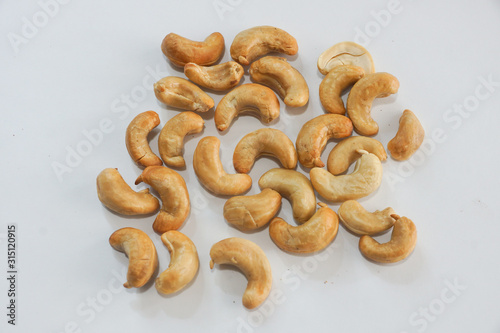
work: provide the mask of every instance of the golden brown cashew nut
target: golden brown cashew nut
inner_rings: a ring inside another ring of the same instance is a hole
[[[354,84],[348,96],[347,103],[347,113],[353,124],[354,128],[360,135],[369,136],[377,134],[379,128],[377,123],[372,119],[370,115],[372,103],[375,98],[379,98],[386,97],[397,92],[399,88],[399,82],[396,77],[388,73],[380,72],[366,75]]]
[[[283,250],[294,253],[312,253],[323,249],[331,243],[337,234],[339,225],[337,214],[326,205],[322,203],[317,204],[321,206],[314,215],[306,222],[299,226],[292,226],[282,219],[277,217],[272,220],[269,227],[269,233],[271,238],[277,246]]]
[[[217,137],[209,136],[200,140],[195,150],[193,160],[193,167],[198,179],[207,189],[216,194],[221,195],[239,195],[249,190],[252,184],[252,180],[250,176],[246,174],[230,174],[226,173],[223,167],[219,155],[220,141]]]
[[[266,56],[252,63],[249,72],[252,80],[270,87],[275,90],[288,106],[297,107],[303,106],[308,103],[309,95],[309,90],[305,80],[298,70],[297,70],[288,63],[286,58],[271,56]]]
[[[215,112],[214,119],[216,126],[219,131],[223,131],[227,129],[235,117],[244,112],[251,112],[257,115],[266,124],[279,117],[280,107],[279,100],[270,88],[257,84],[244,84],[237,87],[224,96],[217,106]]]
[[[331,70],[337,66],[344,65],[350,65],[362,67],[367,74],[375,72],[373,60],[369,52],[362,46],[353,42],[347,41],[345,42],[337,43],[325,51],[319,56],[317,66],[320,72],[324,75],[328,74]]]
[[[296,146],[299,161],[304,166],[310,168],[315,166],[323,168],[324,164],[321,160],[321,154],[325,147],[329,139],[336,138],[343,138],[351,135],[353,128],[351,121],[345,116],[334,114],[324,114],[310,120],[303,125],[297,137]]]
[[[374,261],[381,263],[393,263],[404,259],[409,256],[415,247],[417,239],[417,231],[415,225],[410,219],[393,214],[392,217],[397,220],[395,221],[390,241],[386,243],[381,244],[371,237],[367,235],[361,236],[359,243],[359,249],[364,256]]]
[[[363,68],[357,66],[341,65],[334,68],[325,76],[320,85],[319,94],[321,103],[327,112],[331,113],[344,115],[346,112],[341,96],[343,91],[363,77],[365,73]]]
[[[224,38],[220,33],[215,32],[210,35],[202,42],[193,41],[173,33],[168,34],[163,40],[161,46],[162,51],[169,60],[174,64],[181,67],[190,62],[205,66],[213,64],[222,56],[224,49]]]
[[[276,168],[268,171],[261,176],[258,183],[261,189],[269,188],[276,191],[291,202],[294,217],[299,223],[303,223],[309,220],[314,215],[316,206],[316,200],[313,188],[308,178],[301,173],[294,170]]]
[[[321,168],[313,168],[310,172],[311,183],[316,191],[325,199],[334,202],[339,202],[364,197],[372,193],[380,186],[382,178],[382,166],[379,158],[375,155],[362,150],[357,151],[362,155],[356,163],[353,173],[347,175],[335,176],[326,170]]]
[[[251,169],[256,159],[259,156],[263,154],[269,154],[277,157],[284,168],[291,169],[295,168],[297,163],[297,153],[292,141],[280,130],[269,128],[263,128],[252,132],[243,137],[236,146],[233,156],[233,163],[236,171],[240,173],[248,173]]]
[[[160,123],[159,115],[153,111],[147,111],[142,113],[141,113],[134,118],[128,126],[126,132],[126,146],[130,156],[136,163],[145,167],[155,165],[162,165],[161,159],[152,152],[148,142],[147,137],[151,130],[158,126]]]
[[[224,218],[232,225],[242,231],[248,231],[257,229],[268,223],[277,213],[281,205],[281,195],[272,189],[266,188],[259,194],[247,196],[239,196],[233,197],[226,201],[223,212]]]
[[[395,137],[389,142],[387,147],[394,159],[401,161],[409,159],[418,149],[424,140],[425,132],[420,122],[413,112],[409,110],[405,110],[399,121],[399,128]]]
[[[375,235],[391,228],[396,220],[391,216],[396,213],[390,206],[381,211],[376,211],[371,213],[362,207],[360,203],[354,200],[348,200],[341,204],[338,210],[338,214],[340,219],[349,230],[359,235]]]
[[[197,250],[193,242],[185,235],[175,230],[171,230],[161,234],[161,239],[163,243],[167,248],[170,254],[170,262],[168,268],[160,274],[158,278],[155,281],[155,286],[158,292],[162,294],[172,294],[182,289],[194,279],[199,267],[199,262]]]
[[[127,282],[123,283],[125,288],[138,288],[143,286],[150,280],[158,265],[157,253],[154,244],[146,233],[138,229],[127,227],[116,231],[110,236],[109,241],[110,245],[116,250],[125,253],[129,259],[128,271],[127,274]]]
[[[169,106],[190,111],[205,112],[214,107],[214,103],[213,99],[197,86],[186,79],[170,76],[163,78],[154,84],[154,90],[156,98],[161,102]]]
[[[154,212],[160,207],[158,199],[149,193],[149,188],[138,192],[133,191],[124,180],[116,168],[106,168],[98,176],[96,181],[98,198],[109,209],[117,213],[125,215],[136,215],[149,214]]]
[[[236,86],[240,81],[244,73],[243,67],[234,61],[230,61],[218,65],[207,67],[198,65],[194,63],[187,63],[184,67],[184,73],[188,79],[203,87],[218,91],[228,90]]]
[[[295,38],[282,29],[270,26],[258,26],[240,32],[236,35],[230,48],[230,53],[232,58],[243,65],[248,65],[256,58],[271,52],[278,52],[290,55],[295,55],[298,51],[298,46]]]
[[[328,171],[334,175],[337,175],[348,170],[349,166],[361,156],[358,150],[364,150],[376,155],[381,161],[386,160],[387,156],[386,152],[382,144],[377,140],[372,138],[360,136],[354,136],[342,140],[333,148],[328,157],[327,166]]]
[[[204,127],[204,121],[202,117],[190,111],[186,111],[178,114],[169,120],[167,122],[160,133],[158,140],[159,153],[166,165],[179,168],[185,166],[185,161],[183,157],[183,149],[185,136],[192,134],[200,133]]]
[[[146,168],[136,180],[136,184],[144,182],[154,188],[158,193],[162,202],[162,207],[153,224],[153,229],[158,233],[162,234],[167,231],[178,229],[184,222],[189,214],[190,208],[189,194],[183,177],[175,171],[166,167],[160,166],[152,166]]]
[[[226,264],[233,265],[240,269],[248,279],[248,283],[245,291],[243,295],[242,303],[247,309],[252,309],[260,305],[268,296],[272,286],[272,274],[270,264],[263,250],[257,244],[245,239],[233,237],[222,240],[212,246],[210,253],[211,260],[210,267],[212,270],[215,264]]]

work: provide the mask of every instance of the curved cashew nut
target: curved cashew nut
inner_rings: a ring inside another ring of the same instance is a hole
[[[199,262],[197,250],[193,242],[184,234],[175,230],[171,230],[161,234],[161,239],[163,243],[167,248],[170,254],[170,262],[168,268],[160,274],[158,278],[155,281],[155,286],[158,292],[162,294],[172,294],[182,289],[194,279],[199,267]]]
[[[252,309],[260,305],[268,296],[272,286],[272,274],[270,264],[263,250],[257,244],[245,239],[233,237],[225,239],[213,245],[210,251],[210,267],[212,270],[215,264],[228,264],[233,265],[240,269],[248,279],[248,283],[245,291],[243,295],[242,303],[247,309]]]
[[[168,34],[163,40],[161,46],[162,51],[169,60],[174,64],[182,67],[187,63],[192,62],[201,65],[210,65],[214,63],[222,56],[224,49],[224,38],[220,33],[215,32],[210,35],[202,42],[193,41],[173,33]]]
[[[358,153],[363,154],[356,163],[353,173],[347,175],[335,176],[326,170],[321,168],[313,168],[310,172],[311,183],[316,191],[327,200],[334,202],[338,202],[365,197],[374,191],[380,186],[382,178],[382,166],[379,158],[375,155],[359,149]]]
[[[186,79],[170,76],[163,78],[154,84],[154,90],[156,98],[161,102],[169,106],[184,110],[201,112],[205,112],[214,107],[214,103],[213,99],[197,86]]]
[[[410,219],[393,214],[392,217],[397,220],[395,221],[390,241],[386,243],[381,244],[371,237],[367,235],[361,236],[359,243],[359,248],[364,256],[374,261],[381,263],[392,263],[400,261],[409,256],[415,247],[417,239],[417,231],[414,223]]]
[[[324,75],[328,74],[335,67],[342,65],[352,65],[362,67],[365,73],[369,74],[375,72],[373,60],[369,52],[362,46],[353,42],[347,41],[345,42],[337,43],[325,51],[319,56],[317,66],[320,72]]]
[[[361,206],[361,204],[354,200],[348,200],[341,204],[338,210],[338,214],[340,219],[349,230],[359,235],[375,235],[391,228],[396,220],[391,216],[396,213],[390,206],[381,211],[376,211],[372,213],[369,212]]]
[[[261,189],[270,188],[276,191],[291,202],[294,217],[299,223],[303,223],[309,220],[314,215],[316,206],[316,199],[312,185],[308,178],[301,173],[294,170],[276,168],[270,170],[261,176],[258,183]]]
[[[156,232],[161,234],[167,231],[178,229],[186,219],[189,214],[190,208],[189,194],[184,180],[182,176],[173,170],[162,166],[152,166],[146,168],[134,183],[138,184],[144,182],[154,188],[158,193],[162,202],[162,207],[153,224],[153,228]]]
[[[369,136],[377,134],[379,128],[377,123],[371,118],[370,114],[372,103],[375,98],[379,98],[386,97],[397,92],[399,88],[399,82],[396,77],[388,73],[380,72],[366,75],[354,84],[348,96],[347,103],[347,113],[352,122],[355,129],[360,135]]]
[[[240,173],[247,173],[251,170],[256,158],[262,154],[269,154],[278,158],[283,166],[288,169],[292,169],[296,167],[297,161],[297,153],[292,141],[280,130],[269,128],[263,128],[252,132],[243,137],[236,146],[233,156],[233,163],[236,171]]]
[[[327,112],[331,113],[344,115],[346,112],[341,96],[342,92],[347,88],[355,83],[365,75],[363,68],[356,66],[342,65],[335,67],[325,76],[320,85],[319,94],[321,103]]]
[[[184,67],[184,73],[188,79],[203,87],[218,91],[229,90],[238,84],[243,76],[244,70],[241,65],[233,61],[229,61],[218,65],[207,67],[198,65],[194,63],[187,63]]]
[[[271,56],[266,56],[252,63],[249,70],[252,81],[266,85],[278,92],[279,96],[283,99],[285,104],[289,106],[296,107],[304,106],[308,102],[309,96],[309,90],[305,80],[298,70],[297,70],[288,63],[286,58]]]
[[[352,163],[361,157],[359,150],[364,150],[376,155],[381,161],[386,160],[387,156],[386,152],[382,144],[377,140],[372,138],[360,136],[354,136],[342,140],[333,148],[328,157],[327,164],[327,170],[334,175],[337,175],[346,171]]]
[[[252,184],[252,180],[250,176],[246,174],[227,174],[223,168],[219,155],[220,141],[217,137],[209,136],[200,140],[194,152],[193,163],[194,170],[199,180],[207,189],[216,194],[221,195],[239,195],[249,190]]]
[[[296,146],[299,161],[304,166],[310,168],[315,166],[323,168],[324,164],[321,160],[321,154],[330,138],[343,138],[351,135],[353,128],[351,121],[345,116],[334,114],[324,114],[310,120],[303,125],[297,137]]]
[[[393,158],[400,161],[409,159],[418,149],[424,140],[425,132],[420,122],[413,112],[409,110],[405,110],[399,121],[399,128],[395,137],[391,140],[389,142],[387,147]]]
[[[146,233],[138,229],[127,227],[116,231],[110,236],[109,241],[110,245],[116,250],[125,253],[129,259],[128,271],[127,274],[127,282],[123,283],[125,288],[138,288],[143,286],[150,280],[158,265],[157,253],[154,244]]]
[[[230,53],[232,58],[243,65],[248,65],[256,58],[271,52],[278,52],[290,55],[295,55],[298,51],[298,46],[295,38],[282,29],[270,26],[258,26],[240,32],[236,35],[230,48]]]
[[[96,181],[98,198],[109,209],[117,213],[125,215],[134,215],[149,214],[154,212],[160,207],[158,199],[149,193],[149,188],[138,192],[133,191],[125,181],[117,170],[113,168],[106,168],[98,176]]]
[[[222,98],[215,111],[214,118],[216,126],[219,131],[223,131],[227,129],[235,117],[244,112],[251,112],[258,115],[262,122],[266,124],[279,117],[280,107],[279,100],[270,88],[257,84],[244,84],[232,90]]]
[[[272,220],[269,227],[269,233],[271,238],[277,246],[283,250],[294,253],[312,253],[323,249],[331,243],[337,234],[339,225],[338,215],[326,205],[322,203],[317,204],[321,206],[314,215],[306,222],[299,226],[292,226],[282,219],[277,217]]]
[[[134,118],[128,126],[126,132],[126,146],[129,154],[136,163],[145,167],[155,165],[162,165],[161,159],[153,153],[149,145],[147,138],[148,135],[151,130],[160,124],[160,120],[158,114],[153,111],[147,111],[142,113],[141,113]]]
[[[169,120],[167,122],[160,133],[158,140],[159,153],[165,164],[174,167],[185,167],[185,161],[183,157],[183,149],[185,136],[192,134],[200,133],[204,127],[204,121],[202,117],[190,111],[186,111],[178,114]]]
[[[223,212],[224,218],[232,225],[242,231],[248,231],[257,229],[268,223],[277,213],[281,205],[281,195],[272,189],[266,188],[259,194],[247,196],[239,196],[233,197],[226,201]]]

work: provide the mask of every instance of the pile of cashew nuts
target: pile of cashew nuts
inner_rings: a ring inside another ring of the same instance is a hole
[[[372,100],[398,93],[399,81],[392,74],[376,72],[372,58],[366,49],[352,42],[341,42],[320,54],[317,65],[319,70],[325,76],[319,87],[319,97],[326,113],[304,123],[294,143],[281,130],[265,127],[247,134],[237,143],[233,156],[235,175],[225,172],[219,155],[220,141],[215,135],[200,138],[193,156],[193,169],[203,187],[214,195],[232,196],[225,203],[222,215],[229,224],[242,231],[261,231],[268,223],[270,237],[279,248],[288,253],[310,253],[322,250],[334,241],[339,228],[339,219],[349,231],[360,236],[359,248],[364,257],[379,263],[393,263],[407,258],[415,247],[417,235],[415,224],[406,217],[401,217],[390,207],[374,212],[367,212],[356,199],[371,195],[380,185],[383,171],[382,162],[388,158],[383,143],[371,137],[378,133],[379,125],[370,115]],[[215,107],[214,122],[218,131],[227,131],[240,114],[250,112],[256,114],[265,125],[278,118],[280,113],[280,98],[289,107],[305,106],[309,99],[309,88],[303,76],[283,57],[266,55],[272,52],[294,56],[298,51],[297,40],[285,31],[271,26],[258,26],[239,32],[231,44],[230,55],[234,61],[215,64],[224,54],[224,37],[216,31],[200,43],[170,32],[163,40],[160,48],[171,63],[182,68],[187,79],[173,76],[165,77],[154,84],[154,92],[157,99],[168,106],[183,110],[166,122],[158,137],[159,156],[154,154],[149,144],[148,134],[161,123],[155,111],[140,112],[130,123],[126,131],[126,146],[130,156],[143,171],[134,184],[143,182],[152,187],[159,196],[160,201],[147,190],[134,191],[115,168],[104,169],[97,177],[97,191],[99,199],[107,208],[119,214],[136,216],[158,213],[152,226],[170,253],[170,264],[156,279],[155,286],[160,294],[174,294],[186,287],[194,278],[199,268],[197,248],[190,238],[177,230],[185,223],[190,211],[190,199],[184,178],[174,169],[187,167],[183,155],[184,138],[188,135],[202,132],[206,122],[195,112],[207,112]],[[255,243],[240,237],[233,237],[216,242],[210,250],[210,269],[216,264],[236,265],[246,276],[248,281],[242,304],[249,309],[259,306],[269,294],[272,284],[271,266],[264,251]],[[108,240],[113,248],[126,254],[129,259],[126,288],[144,286],[154,275],[158,267],[157,251],[150,237],[142,230],[126,227],[114,232]],[[386,146],[394,160],[406,160],[418,149],[424,138],[423,127],[413,112],[405,110],[400,119],[399,130]],[[262,192],[255,195],[244,195],[252,187],[252,178],[248,175],[258,157],[264,154],[275,156],[283,167],[266,171],[257,182]],[[290,201],[297,227],[276,216],[281,206],[282,196]],[[321,154],[329,139],[342,139],[331,151],[325,166]],[[228,92],[217,105],[204,89]],[[381,244],[372,237],[392,229],[391,241]],[[315,191],[328,202],[341,204],[337,213],[322,202],[317,202]],[[247,65],[253,83],[239,84]],[[298,162],[310,169],[309,177],[295,170]],[[341,95],[350,87],[345,106]],[[353,173],[345,174],[355,161]],[[354,130],[360,135],[351,136]]]

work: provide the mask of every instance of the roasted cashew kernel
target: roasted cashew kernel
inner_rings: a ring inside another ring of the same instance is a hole
[[[360,203],[354,200],[348,200],[341,204],[338,210],[338,214],[340,219],[347,228],[354,233],[360,235],[375,235],[391,228],[394,224],[395,220],[392,216],[395,212],[390,206],[381,211],[376,211],[371,213],[362,207]]]
[[[363,68],[356,66],[342,65],[335,67],[325,76],[320,85],[319,92],[320,101],[326,111],[330,113],[345,115],[346,111],[343,101],[341,97],[342,92],[354,84],[365,75]]]
[[[361,136],[354,136],[342,140],[332,149],[328,157],[327,164],[327,170],[334,175],[337,175],[346,171],[352,163],[362,156],[358,151],[360,150],[364,150],[376,155],[381,161],[386,160],[387,156],[386,152],[382,144],[377,140],[372,138]]]
[[[391,140],[389,142],[387,147],[394,159],[401,161],[409,159],[418,149],[424,140],[425,132],[420,122],[413,112],[409,110],[405,110],[399,121],[399,128],[395,137]]]
[[[146,111],[136,116],[127,127],[126,134],[126,146],[129,154],[136,163],[145,167],[157,165],[162,165],[161,159],[153,153],[149,145],[147,138],[150,131],[160,124],[160,120],[158,114],[153,111]]]
[[[201,112],[205,112],[214,107],[214,103],[213,99],[197,86],[189,81],[178,77],[171,76],[163,78],[154,84],[154,90],[156,98],[161,102],[169,106],[184,110]]]
[[[236,86],[240,81],[244,73],[243,67],[239,64],[233,61],[229,61],[221,64],[208,67],[206,66],[201,66],[194,63],[187,63],[184,67],[184,73],[188,79],[203,87],[218,91],[228,90]]]
[[[319,56],[317,66],[320,72],[324,75],[328,74],[331,70],[337,66],[344,65],[360,66],[367,74],[375,72],[373,60],[369,52],[362,46],[353,42],[347,41],[336,44],[325,51]]]
[[[173,33],[168,34],[163,40],[161,46],[162,51],[167,58],[174,64],[181,67],[190,62],[206,66],[213,64],[223,55],[224,47],[224,38],[220,33],[215,32],[210,35],[202,42],[193,41]]]

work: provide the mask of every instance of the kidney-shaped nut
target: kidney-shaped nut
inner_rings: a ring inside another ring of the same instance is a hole
[[[160,166],[152,166],[144,169],[141,175],[136,179],[136,184],[144,182],[154,188],[158,193],[162,202],[162,207],[153,224],[153,229],[158,233],[162,234],[167,231],[178,229],[184,222],[189,214],[190,208],[190,203],[188,191],[183,177],[175,171],[166,167]]]
[[[325,147],[328,140],[333,138],[337,139],[346,137],[352,134],[353,127],[351,121],[345,116],[334,114],[324,114],[310,120],[303,125],[297,137],[296,146],[299,161],[304,166],[310,168],[315,167],[322,167],[325,165],[321,160],[321,154]]]
[[[210,265],[211,270],[215,264],[226,264],[233,265],[240,269],[245,275],[248,281],[246,289],[243,295],[242,302],[245,307],[249,309],[253,309],[263,303],[269,294],[272,286],[272,273],[270,264],[263,250],[257,244],[245,239],[233,237],[222,240],[212,246],[210,253],[211,260]]]
[[[198,144],[194,152],[193,163],[194,170],[200,182],[209,190],[215,194],[222,195],[239,195],[249,190],[252,184],[252,180],[250,176],[246,174],[228,174],[224,169],[219,156],[220,141],[217,137],[209,136],[201,139]]]
[[[405,110],[399,121],[399,128],[395,137],[391,140],[389,142],[387,147],[394,159],[401,161],[409,159],[418,149],[424,140],[425,132],[421,124],[415,114],[409,110]]]
[[[300,72],[290,65],[284,57],[266,56],[252,63],[249,70],[250,75],[252,80],[270,87],[276,91],[283,100],[286,105],[294,107],[304,106],[308,102],[309,96],[309,90],[306,82]]]
[[[359,249],[364,256],[376,262],[383,263],[392,263],[400,261],[409,256],[415,247],[417,239],[417,231],[415,225],[410,219],[393,214],[392,217],[396,219],[391,236],[391,240],[389,242],[381,244],[370,236],[366,235],[362,236],[359,241]]]
[[[232,58],[243,65],[248,65],[256,58],[271,52],[278,52],[290,55],[295,55],[298,51],[298,46],[295,38],[282,29],[270,26],[258,26],[240,32],[236,35],[230,48],[230,53]]]
[[[397,92],[399,88],[399,82],[396,77],[388,73],[381,72],[366,75],[354,84],[348,96],[347,103],[347,113],[353,124],[354,128],[360,135],[369,136],[377,134],[379,129],[378,124],[371,118],[370,114],[373,101],[376,98],[386,97]]]
[[[146,233],[138,229],[127,227],[116,231],[110,236],[109,241],[110,245],[116,250],[125,253],[129,260],[127,276],[127,282],[123,283],[125,288],[138,288],[144,286],[152,277],[158,265],[157,253],[154,244]]]
[[[341,42],[334,45],[322,53],[318,59],[317,66],[320,72],[325,75],[329,73],[334,68],[341,65],[352,65],[361,67],[367,74],[375,72],[373,60],[369,52],[365,48],[360,45],[350,41]]]
[[[362,78],[365,74],[363,68],[356,66],[342,65],[334,68],[325,76],[320,85],[319,92],[320,101],[326,111],[330,113],[345,115],[346,111],[341,96],[342,92]]]
[[[386,160],[387,156],[386,152],[382,144],[377,140],[372,138],[361,136],[354,136],[342,140],[332,149],[328,157],[327,164],[327,170],[334,175],[337,175],[346,171],[352,163],[361,157],[359,150],[364,150],[376,155],[381,161]]]
[[[150,131],[160,124],[160,120],[158,114],[153,111],[148,111],[141,113],[134,118],[128,126],[126,132],[126,146],[130,156],[136,163],[145,167],[156,165],[162,165],[161,159],[153,153],[149,145],[147,138]]]
[[[394,210],[390,207],[388,207],[381,211],[376,211],[372,213],[363,208],[360,203],[354,200],[349,200],[342,203],[338,210],[338,214],[340,219],[347,228],[354,233],[360,235],[375,235],[391,228],[396,220],[391,215],[395,214]]]
[[[236,86],[240,81],[244,73],[243,67],[239,64],[233,61],[229,61],[218,65],[210,66],[201,66],[194,63],[187,63],[184,67],[184,73],[188,79],[203,87],[218,91],[228,90]]]
[[[161,234],[161,239],[163,243],[167,248],[170,254],[170,262],[168,268],[159,275],[155,282],[155,286],[158,292],[162,294],[172,294],[182,289],[194,279],[199,267],[199,262],[197,250],[193,242],[184,234],[175,230],[171,230]]]
[[[197,86],[189,81],[179,77],[170,76],[163,78],[154,84],[154,90],[156,98],[161,102],[169,106],[184,110],[202,112],[206,112],[215,106],[213,99]]]
[[[125,215],[136,215],[149,214],[154,212],[160,207],[158,199],[149,193],[149,188],[138,192],[133,191],[125,181],[117,170],[113,168],[106,168],[98,176],[96,180],[98,198],[109,209],[117,213]]]
[[[380,186],[382,178],[382,166],[379,158],[375,155],[359,149],[361,156],[356,163],[353,173],[346,175],[335,176],[326,170],[321,168],[313,168],[310,172],[311,183],[316,191],[325,199],[334,202],[340,202],[348,200],[352,200],[367,196],[376,190]]]
[[[161,46],[162,51],[169,60],[174,64],[181,67],[190,62],[206,66],[214,63],[223,55],[224,47],[224,38],[220,33],[214,32],[206,38],[203,42],[193,41],[173,33],[168,34],[163,40]]]

